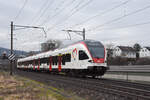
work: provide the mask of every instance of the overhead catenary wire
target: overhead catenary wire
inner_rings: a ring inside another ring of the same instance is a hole
[[[48,6],[47,5],[43,12],[41,12],[40,16],[39,16],[37,20],[36,18],[36,23],[39,22],[39,21],[43,15],[41,14],[43,14],[47,11],[46,10],[50,8],[53,3],[54,5],[54,0],[50,1],[52,2],[47,2]],[[54,9],[54,12],[56,12],[59,8],[61,6],[65,3],[65,0],[62,0],[58,6]],[[42,24],[38,24],[37,26],[42,26]],[[41,15],[42,15],[42,16],[41,17]],[[34,22],[34,24],[35,24],[35,23]],[[44,27],[44,29],[45,29],[45,28]],[[45,32],[46,32],[46,31],[45,30]]]
[[[80,0],[80,2],[68,12],[71,13],[75,10],[78,8],[76,7],[78,7],[82,4],[83,0]],[[58,12],[56,16],[56,14],[50,18],[47,22],[46,21],[45,19],[44,24],[43,23],[40,25],[44,25],[45,23],[51,22],[50,21],[51,18],[51,20],[56,17],[59,13]],[[62,9],[61,8],[61,12],[65,10],[63,9],[65,9],[69,6],[67,4],[66,7]],[[74,4],[72,3],[76,1],[77,0],[73,0],[71,4]],[[58,23],[61,22],[60,20]],[[56,22],[56,24],[57,24],[57,23]]]
[[[97,26],[87,30],[88,31],[92,31],[96,29],[104,26],[108,24],[110,24],[117,21],[122,19],[131,15],[133,15],[140,12],[150,8],[150,5],[147,6],[142,8],[141,8],[132,12],[122,16],[109,21]]]
[[[78,3],[75,7],[70,10],[70,12],[72,12],[78,8],[78,6],[79,8],[81,4],[84,3],[85,0],[80,0],[80,2],[78,2]]]
[[[67,20],[70,18],[79,11],[89,5],[93,0],[89,0],[89,1],[82,5],[76,10],[71,14],[70,13],[70,17],[69,15]]]
[[[32,24],[35,18],[41,13],[45,6],[48,2],[50,0],[46,0],[42,5],[40,8],[34,16],[32,20],[32,23],[29,24]],[[42,0],[42,1],[43,1],[44,0]]]
[[[145,22],[134,24],[124,26],[113,28],[105,28],[97,30],[97,31],[110,30],[121,29],[134,27],[141,26],[145,25],[150,24],[150,21],[146,21],[148,22]]]
[[[99,13],[95,15],[84,20],[79,23],[75,24],[68,28],[72,28],[78,26],[79,26],[90,21],[99,16],[101,16],[110,12],[126,4],[130,2],[132,0],[128,0],[124,2],[123,2],[120,4],[108,9],[105,11],[101,13]]]
[[[14,20],[15,22],[25,7],[27,3],[28,0],[24,0],[24,2],[22,6],[17,14],[14,18]]]
[[[67,17],[62,21],[58,21],[60,22],[54,24],[53,26],[48,28],[47,31],[48,32],[52,29],[58,25],[59,25],[65,22],[75,14],[79,11],[81,10],[91,3],[93,0],[89,0],[89,1],[82,5],[77,9],[73,12]]]
[[[50,20],[51,20],[57,16],[61,13],[69,6],[75,2],[77,0],[72,0],[72,1],[66,4],[65,6],[52,16],[50,16],[52,14],[47,15],[49,16],[39,25],[40,26],[46,25],[45,24],[50,22]]]
[[[37,16],[37,19],[34,20],[34,18],[31,24],[35,24],[39,22],[39,21],[50,7],[54,4],[54,0],[52,0],[50,1],[52,2],[48,2],[51,0],[48,0],[43,4],[44,5],[40,8],[43,8],[39,11],[40,13],[41,14],[37,13],[38,18]],[[66,1],[64,0],[60,3],[60,5],[54,9],[54,11],[55,13],[57,9],[58,11],[58,7],[60,7],[62,5],[64,5],[62,4]],[[36,25],[38,26],[42,26],[44,24],[38,24],[40,25]],[[46,5],[47,5],[47,6],[46,7]],[[38,15],[39,15],[39,16],[38,17]],[[36,16],[35,15],[35,17],[36,17]]]
[[[50,8],[54,1],[55,0],[51,0],[51,3],[50,0],[48,0],[47,5],[45,5],[45,9],[43,9],[43,10],[36,19],[37,20],[34,20],[32,24],[34,24],[40,21],[40,20],[44,15],[49,8]]]

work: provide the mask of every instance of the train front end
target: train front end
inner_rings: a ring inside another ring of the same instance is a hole
[[[103,44],[98,41],[86,41],[85,43],[90,54],[91,58],[88,62],[89,63],[88,70],[88,74],[94,76],[100,76],[104,75],[104,74],[108,68],[107,64],[106,55],[106,51]]]

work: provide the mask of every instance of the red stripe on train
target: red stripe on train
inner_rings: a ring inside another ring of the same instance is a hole
[[[104,63],[104,58],[92,58],[95,63]]]
[[[52,57],[50,57],[49,69],[49,71],[52,71]]]
[[[40,68],[40,58],[38,61],[38,66],[37,70],[41,69]]]
[[[58,59],[58,71],[61,71],[61,56],[59,56]]]

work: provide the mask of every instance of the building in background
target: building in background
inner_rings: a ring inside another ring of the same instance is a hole
[[[129,58],[134,59],[136,58],[136,52],[134,48],[127,46],[116,46],[113,51],[113,57]]]
[[[140,58],[150,58],[150,47],[144,47],[140,49],[139,54]]]

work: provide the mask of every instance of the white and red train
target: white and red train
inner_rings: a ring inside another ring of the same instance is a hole
[[[47,71],[56,73],[63,72],[70,75],[70,74],[75,75],[91,76],[95,77],[96,76],[100,76],[104,75],[104,74],[108,68],[107,66],[106,55],[106,51],[103,44],[98,41],[90,40],[83,40],[67,46],[62,48],[57,49],[53,51],[50,51],[38,54],[24,58],[18,59],[17,64],[17,68],[20,69],[26,70],[41,71]]]

